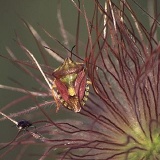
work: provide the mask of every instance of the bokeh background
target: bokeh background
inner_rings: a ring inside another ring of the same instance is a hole
[[[22,18],[33,26],[38,32],[45,41],[55,50],[62,55],[67,57],[67,52],[57,43],[51,39],[47,37],[38,24],[44,27],[47,31],[53,35],[63,43],[63,38],[61,34],[60,27],[57,16],[57,8],[61,7],[60,8],[64,25],[68,35],[70,50],[75,44],[76,33],[77,19],[77,10],[69,0],[63,0],[59,1],[55,0],[2,0],[0,2],[0,55],[8,57],[8,54],[6,50],[6,46],[10,48],[16,56],[23,59],[24,53],[16,43],[15,40],[16,38],[15,33],[17,33],[20,38],[25,46],[32,52],[40,64],[44,62],[41,57],[36,44],[32,36],[29,31],[24,25],[20,18]],[[6,59],[0,57],[0,84],[18,87],[20,87],[10,79],[14,79],[22,84],[27,88],[30,89],[38,87],[34,80],[31,79],[24,73],[12,63]],[[17,131],[16,128],[12,127],[12,123],[7,121],[0,121],[0,142],[4,142],[9,141],[13,138]],[[0,89],[0,108],[4,106],[15,99],[19,97],[21,93],[18,93],[6,90]],[[80,26],[80,53],[83,53],[85,49],[85,43],[87,40],[87,33],[85,21],[82,16]],[[150,28],[148,15],[131,0],[129,0],[137,14],[139,18],[146,24],[146,28]],[[7,114],[17,112],[24,109],[33,104],[30,102],[26,102],[3,111]],[[49,106],[47,109],[51,112],[53,112],[53,119],[68,118],[72,115],[65,113],[69,111],[64,110],[57,114],[56,115],[54,106]],[[151,0],[146,1],[142,1],[138,2],[141,7],[148,12],[152,13],[154,7],[150,4]],[[84,1],[84,3],[88,18],[90,18],[93,12],[93,3],[89,3],[93,0]],[[58,67],[59,63],[54,60],[55,59],[50,59],[49,62],[53,68]],[[24,117],[18,117],[17,119],[25,118],[32,119],[33,117],[29,115],[24,115]],[[15,155],[19,153],[15,152],[6,159],[14,159]],[[34,157],[30,157],[30,160],[37,159]],[[105,2],[105,0],[101,0],[101,4]],[[22,159],[28,159],[28,155]],[[119,1],[116,0],[118,4]],[[61,4],[61,6],[58,5]],[[75,117],[75,115],[72,116]]]
[[[4,56],[9,57],[6,48],[10,48],[15,55],[20,59],[25,60],[26,57],[24,53],[20,48],[15,41],[16,37],[16,33],[23,43],[34,55],[40,64],[43,64],[43,60],[40,54],[36,43],[33,37],[21,20],[22,17],[26,22],[30,23],[39,34],[43,40],[44,40],[56,51],[65,57],[63,58],[67,57],[67,52],[57,43],[48,37],[42,30],[39,25],[43,26],[48,32],[54,36],[60,41],[64,44],[64,40],[61,34],[60,27],[57,15],[57,9],[61,10],[62,19],[66,29],[70,43],[70,50],[75,44],[75,39],[77,23],[77,11],[71,2],[64,0],[60,1],[54,0],[14,0],[16,1],[8,0],[2,0],[0,3],[0,55]],[[8,60],[0,57],[0,84],[16,87],[21,87],[12,80],[22,83],[23,87],[32,90],[40,87],[37,83],[23,72],[15,64]],[[6,120],[0,122],[0,143],[5,142],[10,142],[17,133],[17,129],[10,121]],[[0,108],[2,108],[9,103],[23,95],[22,93],[0,89]],[[60,119],[64,118],[68,119],[72,117],[79,117],[73,115],[67,110],[63,109],[57,114],[55,113],[55,109],[54,105],[46,108],[46,112],[52,113],[51,117],[54,119]],[[8,109],[2,111],[6,114],[15,113],[23,110],[35,105],[32,101],[24,101],[24,102],[13,106]],[[87,32],[84,18],[81,19],[80,35],[80,39],[82,47],[81,52],[83,52],[85,47],[83,46],[87,40]],[[36,121],[40,119],[40,117],[35,117],[35,114],[27,114],[14,118],[17,120],[26,119],[32,121]],[[59,63],[48,55],[47,54],[49,63],[53,68],[59,67]],[[18,154],[18,149],[17,151],[8,154],[4,159],[6,160],[10,159],[14,159]],[[22,160],[28,160],[28,158],[31,160],[37,159],[37,157],[27,154]],[[87,2],[85,5],[86,10],[90,11],[94,6]],[[88,15],[92,15],[93,9],[92,12],[88,12]],[[33,148],[29,151],[28,149],[28,154]],[[4,152],[0,151],[0,154]],[[41,153],[38,150],[37,153]],[[41,100],[45,101],[46,99]]]

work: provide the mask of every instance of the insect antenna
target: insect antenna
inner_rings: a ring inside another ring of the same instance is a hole
[[[76,46],[77,45],[74,45],[71,50],[70,52],[71,54],[70,58],[72,59],[72,58],[73,53],[74,55],[73,50]]]

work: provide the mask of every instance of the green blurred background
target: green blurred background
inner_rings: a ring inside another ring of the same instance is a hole
[[[38,25],[39,24],[44,27],[47,31],[53,35],[63,43],[63,39],[60,31],[60,27],[57,16],[57,8],[61,7],[60,8],[62,16],[63,22],[68,33],[70,41],[70,50],[75,44],[75,40],[77,21],[77,11],[74,6],[70,1],[66,0],[59,1],[55,0],[14,0],[16,1],[8,0],[1,0],[0,3],[0,54],[4,56],[9,57],[9,56],[6,50],[6,47],[10,48],[17,57],[21,59],[25,60],[25,54],[15,42],[16,37],[15,32],[17,33],[23,43],[34,55],[40,64],[44,64],[43,63],[42,57],[41,57],[37,46],[31,34],[20,19],[22,18],[33,26],[37,31],[43,40],[45,40],[52,48],[65,57],[67,57],[67,52],[57,43],[48,37],[42,30]],[[0,57],[0,84],[16,87],[21,87],[10,79],[13,79],[19,82],[26,88],[31,90],[37,87],[39,90],[39,85],[35,81],[28,76],[11,62],[4,58]],[[10,121],[6,120],[0,122],[0,142],[8,142],[13,139],[17,132],[17,127],[12,127],[13,125]],[[20,97],[25,94],[23,94],[11,91],[0,89],[0,108],[6,105],[10,102]],[[72,116],[68,110],[61,111],[56,115],[54,106],[50,106],[46,108],[46,112],[52,113],[51,115],[53,119],[57,119],[66,118],[68,119]],[[21,111],[35,105],[34,103],[29,101],[25,102],[13,106],[3,112],[7,114],[16,112]],[[87,32],[84,17],[81,22],[82,24],[80,30],[81,30],[80,39],[83,45],[87,39]],[[38,116],[37,118],[33,113],[14,118],[17,120],[28,119],[34,121],[40,120]],[[15,159],[19,153],[17,148],[14,152],[10,152],[7,157],[6,155],[3,160]],[[55,68],[60,64],[49,56],[48,60],[51,66]],[[29,150],[23,158],[23,160],[34,160],[38,157],[28,155]],[[89,4],[88,1],[85,5],[86,9],[91,11],[87,14],[92,16],[92,12],[90,9],[93,8],[93,4]],[[82,47],[81,52],[84,52],[84,47]],[[78,116],[73,115],[76,119]],[[31,151],[33,154],[36,150],[34,148],[34,152]],[[37,150],[37,153],[42,153],[40,152]],[[2,152],[4,151],[0,151],[0,156]],[[45,101],[46,99],[41,100]],[[61,4],[61,6],[58,5]]]
[[[20,48],[14,41],[15,37],[15,32],[18,34],[24,44],[34,55],[40,63],[43,63],[42,59],[39,52],[36,44],[32,36],[28,30],[24,25],[20,19],[21,17],[32,25],[38,32],[41,36],[49,45],[60,53],[63,52],[63,55],[65,55],[65,51],[62,46],[61,46],[46,36],[43,31],[39,28],[38,24],[42,25],[46,30],[57,38],[63,43],[63,39],[60,32],[59,23],[57,17],[57,9],[59,1],[55,0],[1,0],[0,3],[0,55],[8,56],[6,49],[7,46],[12,50],[15,55],[23,59],[24,53]],[[20,87],[9,79],[13,78],[22,83],[26,88],[39,87],[34,81],[35,80],[30,79],[12,63],[5,59],[0,57],[0,84]],[[75,40],[77,20],[77,12],[75,8],[72,3],[68,0],[61,0],[61,7],[62,17],[65,27],[69,34],[70,42],[70,47],[75,46]],[[14,136],[16,134],[17,130],[13,127],[11,122],[5,121],[5,123],[0,121],[0,142],[10,141]],[[0,108],[12,101],[16,98],[18,98],[21,94],[14,92],[0,89]],[[85,44],[87,40],[87,33],[86,26],[84,18],[82,18],[80,28],[80,40],[82,43],[80,50],[80,53],[83,53],[85,48]],[[133,4],[133,7],[139,15],[139,18],[145,21],[147,26],[149,21],[148,20],[147,15],[130,0],[130,3]],[[29,107],[29,103],[25,103],[13,107],[3,112],[9,113],[22,110],[26,107]],[[84,1],[88,17],[92,15],[93,11],[93,7],[92,0]],[[62,112],[55,116],[55,108],[50,107],[48,111],[53,111],[54,118],[61,118],[66,115]],[[140,4],[146,11],[148,8],[146,1],[141,1]],[[55,60],[49,61],[52,67],[56,67],[59,65]],[[33,160],[37,158],[26,155],[22,160],[29,160],[27,159]],[[4,160],[13,159],[18,152],[16,152],[11,155]],[[32,120],[32,117],[24,116]],[[101,0],[102,4],[105,0]]]

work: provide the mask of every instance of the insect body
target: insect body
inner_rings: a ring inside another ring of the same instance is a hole
[[[26,120],[22,120],[18,122],[17,127],[19,130],[27,130],[31,125],[32,127],[32,123],[30,123],[30,122]]]
[[[38,68],[45,80],[48,85],[49,88],[52,92],[52,94],[57,104],[57,110],[59,109],[59,105],[57,101],[58,100],[59,101],[67,108],[74,111],[74,112],[78,112],[81,110],[81,106],[84,105],[87,100],[87,97],[89,93],[89,88],[88,84],[91,82],[87,80],[84,64],[83,63],[73,62],[70,58],[66,58],[62,65],[55,70],[54,71],[52,74],[55,79],[54,80],[53,85],[51,85],[50,81],[46,76],[41,67],[32,53],[28,52],[26,53],[28,53],[30,57],[37,66]],[[55,94],[54,88],[56,87],[57,90],[59,95]]]
[[[11,141],[6,145],[1,148],[0,149],[1,150],[5,148],[14,142],[22,130],[23,131],[28,131],[33,137],[37,138],[38,137],[39,139],[40,135],[38,134],[28,130],[29,127],[33,127],[36,128],[36,127],[32,125],[32,123],[26,120],[24,120],[16,121],[8,116],[2,112],[0,110],[0,114],[15,124],[19,131],[18,132],[14,139]]]
[[[81,110],[81,106],[84,105],[87,99],[89,89],[88,82],[86,75],[85,68],[83,63],[73,62],[70,58],[66,58],[62,65],[55,70],[54,71],[52,74],[54,77],[55,78],[54,83],[59,95],[59,97],[58,97],[61,103],[67,108],[74,111],[74,112],[78,112]]]

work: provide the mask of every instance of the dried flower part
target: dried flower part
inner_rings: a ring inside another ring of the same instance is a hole
[[[73,62],[70,58],[66,58],[63,64],[54,71],[52,75],[55,77],[54,83],[57,89],[59,97],[58,95],[58,97],[61,103],[67,108],[74,111],[75,112],[80,112],[82,104],[83,105],[84,105],[87,99],[89,89],[85,70],[84,65],[83,63]]]
[[[71,1],[77,12],[79,20],[77,24],[77,30],[75,38],[77,47],[76,52],[79,57],[78,48],[83,50],[79,42],[81,30],[78,29],[82,26],[81,22],[85,22],[83,29],[87,31],[88,40],[85,44],[83,59],[88,60],[83,63],[74,62],[69,58],[65,59],[64,63],[53,72],[53,78],[55,86],[59,94],[58,99],[54,92],[54,88],[46,86],[40,79],[29,71],[27,67],[20,67],[39,83],[41,88],[45,89],[44,93],[31,92],[34,98],[40,96],[51,101],[39,102],[39,108],[53,104],[53,96],[57,98],[65,107],[74,111],[71,120],[70,115],[66,114],[67,118],[60,121],[60,118],[52,120],[48,114],[41,110],[49,122],[45,125],[40,126],[39,130],[41,135],[32,135],[43,142],[43,150],[46,146],[46,151],[42,154],[41,159],[50,158],[58,160],[139,160],[160,160],[160,117],[159,119],[160,111],[160,82],[160,48],[157,33],[159,27],[159,23],[158,19],[159,15],[157,8],[155,8],[155,15],[151,15],[134,0],[130,4],[130,1],[122,0],[119,1],[109,0],[104,1],[97,0],[89,2],[89,6],[93,6],[87,11],[87,1]],[[59,11],[58,16],[60,20],[61,30],[66,40],[65,31]],[[93,85],[90,91],[90,96],[87,101],[89,86],[88,87],[87,75]],[[150,24],[144,23],[137,13],[139,11],[144,19],[149,18]],[[40,39],[35,32],[31,32],[36,40],[44,46],[43,40],[39,41]],[[23,111],[21,115],[29,112],[33,114],[33,109],[38,107],[30,107],[30,109]],[[36,141],[29,143],[29,148],[34,145],[39,147],[42,143],[38,146]],[[155,6],[158,1],[148,1],[148,3],[153,3],[149,7]],[[21,89],[16,90],[28,95],[24,99],[29,95]],[[87,100],[86,107],[80,108]],[[27,52],[27,48],[20,46]],[[50,114],[54,118],[54,112]],[[78,115],[74,113],[81,111]],[[56,39],[47,33],[54,40]],[[25,143],[28,143],[28,141],[27,137]],[[14,59],[16,61],[21,62],[20,60]],[[14,106],[13,103],[8,106]],[[53,95],[49,92],[52,90]],[[44,71],[44,75],[48,72]]]

